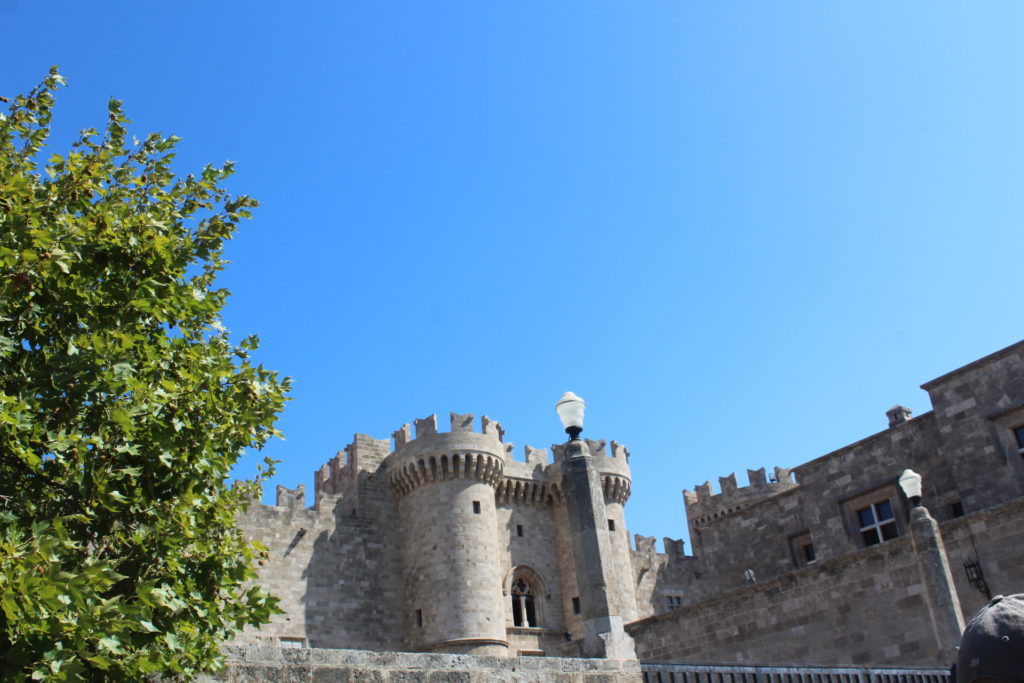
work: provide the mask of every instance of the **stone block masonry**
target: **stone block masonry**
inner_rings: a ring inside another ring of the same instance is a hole
[[[526,657],[514,658],[402,653],[381,653],[347,650],[305,650],[230,646],[226,648],[227,670],[219,676],[199,678],[200,683],[351,683],[360,682],[393,683],[494,683],[498,681],[514,683],[720,683],[727,680],[736,683],[953,683],[947,669],[903,668],[852,668],[725,666],[643,663],[633,661]]]
[[[199,678],[200,683],[371,683],[551,683],[642,683],[643,679],[638,661],[525,657],[505,657],[394,652],[385,653],[354,650],[284,649],[273,647],[248,647],[226,646],[227,670],[220,676]]]
[[[587,464],[596,517],[589,522],[592,542],[583,553],[569,551],[580,532],[570,529],[562,456],[565,446],[553,446],[554,461],[545,449],[525,448],[525,460],[515,459],[500,424],[484,416],[476,432],[473,415],[451,413],[451,431],[440,431],[435,414],[394,431],[392,443],[361,435],[315,473],[315,505],[306,510],[304,489],[279,488],[277,506],[254,505],[239,519],[242,530],[271,549],[258,579],[280,600],[284,614],[275,615],[268,627],[243,633],[240,643],[445,653],[487,656],[562,655],[609,651],[606,644],[626,642],[623,623],[636,617],[624,512],[630,489],[628,451],[615,441],[608,456],[604,441],[574,442]],[[581,584],[607,586],[607,606],[595,612],[593,596],[578,589]],[[595,566],[609,568],[599,581],[580,582]]]
[[[746,487],[732,473],[683,493],[694,552],[686,556],[682,541],[665,539],[663,554],[656,551],[654,539],[627,533],[625,510],[631,491],[630,452],[619,443],[588,439],[525,452],[518,460],[499,423],[452,412],[450,431],[441,431],[435,415],[401,426],[388,441],[357,434],[352,443],[315,473],[314,506],[305,508],[305,489],[279,489],[276,506],[254,505],[240,517],[240,527],[271,550],[259,577],[286,610],[260,631],[245,631],[239,643],[272,645],[270,669],[260,669],[254,655],[240,655],[239,664],[262,676],[280,664],[296,680],[476,680],[483,676],[503,680],[627,680],[635,671],[597,663],[548,666],[522,656],[627,658],[635,650],[641,660],[680,663],[948,667],[958,630],[992,594],[1024,592],[1024,347],[1023,341],[924,384],[934,408],[916,417],[898,404],[885,412],[884,430],[798,466],[750,469]],[[923,475],[923,509],[911,506],[896,482],[907,467]],[[421,661],[411,655],[295,654],[302,647],[423,652]],[[427,653],[457,655],[456,659],[432,660]]]
[[[891,666],[949,666],[962,626],[992,594],[1024,591],[1024,341],[924,384],[935,409],[915,418],[899,405],[886,411],[887,429],[794,468],[777,468],[770,482],[762,470],[748,470],[749,486],[739,487],[735,475],[720,478],[719,494],[707,482],[684,494],[695,557],[679,558],[653,553],[653,539],[638,539],[634,562],[641,605],[654,607],[655,615],[628,625],[641,659],[682,662]],[[909,467],[923,476],[923,508],[914,508],[897,485],[901,472]]]

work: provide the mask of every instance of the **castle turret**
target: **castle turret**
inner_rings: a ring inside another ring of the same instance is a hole
[[[408,424],[395,433],[395,450],[387,462],[398,505],[405,607],[405,643],[411,650],[486,655],[505,655],[508,649],[504,617],[494,488],[501,482],[505,453],[498,424],[484,420],[484,433],[472,432],[472,415],[451,414],[451,433],[438,433],[436,415],[415,422],[416,438],[411,441]]]
[[[618,568],[624,565],[628,546],[622,509],[629,486],[629,472],[624,449],[616,451],[622,462],[604,455],[604,442],[580,441],[579,434],[582,430],[583,400],[568,391],[555,407],[571,439],[564,444],[552,446],[555,456],[552,477],[560,481],[563,504],[558,511],[562,521],[559,541],[565,563],[562,577],[576,595],[571,600],[570,634],[577,643],[581,656],[623,659],[636,657],[634,643],[624,630],[624,612],[636,612],[635,594],[629,581],[623,581]]]
[[[603,448],[594,454],[598,472],[600,474],[612,554],[620,614],[626,623],[636,620],[639,616],[636,603],[635,580],[632,569],[632,555],[629,536],[626,525],[624,508],[631,492],[631,480],[628,462],[629,454],[628,449],[613,440],[610,445],[612,452],[610,456],[605,456]]]

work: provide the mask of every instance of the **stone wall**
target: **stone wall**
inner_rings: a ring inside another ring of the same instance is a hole
[[[988,600],[988,596],[970,583],[963,564],[970,560],[976,560],[990,595],[1024,593],[1024,498],[964,518],[948,521],[941,525],[947,554],[965,619],[970,619]]]
[[[627,630],[635,639],[640,660],[689,661],[729,663],[852,666],[948,666],[951,662],[936,659],[941,648],[933,639],[929,612],[909,536],[876,546],[855,555],[821,563],[628,625]]]
[[[250,644],[302,644],[320,648],[349,648],[489,655],[578,655],[585,628],[575,606],[590,599],[576,589],[576,567],[567,551],[571,540],[558,458],[565,446],[554,447],[554,463],[547,449],[525,448],[525,459],[517,461],[500,425],[484,416],[475,432],[473,415],[451,413],[451,432],[439,432],[436,414],[403,426],[393,434],[394,443],[361,435],[315,472],[314,507],[305,508],[305,488],[279,488],[276,506],[255,504],[238,519],[246,535],[268,547],[269,556],[260,568],[258,581],[280,598],[283,611],[259,631],[245,630],[238,642]],[[584,568],[606,564],[613,568],[614,609],[625,609],[627,620],[636,616],[631,590],[633,583],[623,507],[630,490],[628,451],[615,441],[608,456],[604,441],[586,441],[598,485],[611,510],[599,525],[607,556],[583,563]],[[532,591],[533,624],[514,624],[511,590],[513,576],[524,576]]]
[[[1024,466],[1012,430],[1024,423],[1024,341],[925,384],[935,409],[915,418],[898,406],[889,411],[889,428],[792,469],[776,467],[770,481],[764,469],[748,471],[749,485],[740,487],[734,474],[719,478],[718,494],[708,482],[683,493],[695,555],[685,556],[682,542],[665,539],[665,553],[656,553],[653,538],[636,537],[633,549],[627,536],[624,507],[630,491],[628,452],[620,444],[589,440],[587,493],[594,506],[584,524],[572,508],[562,474],[567,445],[525,450],[525,460],[516,460],[499,424],[484,416],[476,433],[472,415],[451,414],[451,433],[438,433],[436,415],[401,428],[390,442],[361,435],[315,474],[314,508],[305,509],[305,490],[280,488],[276,506],[255,505],[240,518],[240,527],[271,550],[259,578],[286,610],[260,632],[245,631],[240,641],[386,650],[447,648],[448,653],[577,655],[584,640],[630,618],[641,656],[658,660],[869,665],[945,665],[943,650],[962,613],[969,618],[987,598],[979,580],[968,581],[964,563],[976,565],[991,594],[1024,592]],[[516,570],[532,577],[539,624],[528,628],[514,626],[508,585]],[[888,503],[895,517],[883,544],[866,548],[857,510]],[[933,518],[916,527],[896,479],[908,467],[924,476],[924,501]],[[928,562],[943,545],[915,535],[915,527],[935,529],[939,523],[948,561]],[[594,614],[608,622],[595,627]]]
[[[937,620],[941,620],[922,577],[929,561],[910,534],[838,558],[826,560],[629,625],[627,630],[637,642],[638,656],[643,660],[848,666],[950,666],[948,650],[955,645],[956,635],[937,640]],[[964,618],[969,619],[988,599],[969,583],[963,568],[964,557],[978,557],[992,594],[1024,592],[1024,544],[1020,543],[1024,524],[1024,500],[1016,500],[971,516],[944,522],[940,527]]]
[[[925,384],[935,409],[915,418],[899,405],[887,412],[889,428],[787,471],[777,467],[772,482],[766,482],[763,470],[749,471],[750,486],[738,487],[735,475],[720,478],[720,493],[706,483],[683,493],[696,557],[676,560],[653,553],[653,539],[638,538],[633,556],[640,604],[664,612],[657,602],[672,594],[681,609],[632,626],[642,656],[690,661],[747,661],[878,665],[912,663],[942,665],[945,657],[922,629],[914,626],[931,623],[932,639],[954,640],[961,617],[970,618],[991,594],[1024,592],[1024,462],[1012,431],[1024,423],[1024,341]],[[911,506],[897,483],[907,467],[923,476],[923,500],[933,518],[912,524]],[[870,528],[863,529],[859,513],[878,505],[892,509],[882,544],[870,547]],[[934,529],[937,520],[944,544],[921,536],[913,543],[914,530]],[[985,582],[968,580],[965,563],[971,563]],[[882,556],[887,562],[867,561]]]
[[[247,647],[228,646],[224,648],[227,659],[227,670],[219,676],[199,678],[200,683],[278,683],[284,681],[291,683],[348,683],[357,681],[368,683],[491,683],[498,681],[510,683],[642,683],[640,664],[635,661],[533,657],[495,657],[464,655],[420,654],[397,652],[382,653],[354,650],[293,649],[270,647]]]
[[[686,496],[687,512],[696,561],[694,569],[695,580],[685,577],[685,584],[674,586],[687,604],[746,585],[748,569],[758,582],[789,573],[807,564],[798,544],[811,543],[818,561],[841,557],[864,547],[854,512],[860,508],[886,499],[893,507],[900,536],[906,535],[907,502],[895,483],[903,470],[909,467],[924,475],[925,496],[936,518],[948,519],[948,502],[957,497],[948,466],[938,452],[937,431],[930,413],[874,435],[793,469],[796,483],[763,484],[763,471],[750,471],[750,486],[736,488],[734,475],[723,479],[723,493],[714,494],[707,483]],[[733,506],[717,499],[740,501]],[[786,478],[791,470],[776,469]]]
[[[798,570],[806,561],[799,548],[811,543],[817,561],[841,557],[864,547],[856,510],[886,500],[893,508],[899,535],[905,535],[908,505],[896,481],[907,467],[923,475],[923,497],[933,517],[943,523],[1024,497],[1024,459],[1019,454],[1011,429],[1024,423],[1024,343],[1018,343],[925,384],[935,409],[913,419],[904,408],[893,408],[894,418],[888,429],[793,468],[775,468],[775,482],[766,482],[763,470],[749,471],[750,486],[738,487],[735,474],[720,478],[720,492],[715,493],[708,482],[683,493],[696,563],[692,573],[673,576],[680,584],[659,586],[655,591],[677,590],[688,603],[744,586],[748,568],[759,581]]]
[[[497,509],[499,536],[502,542],[499,550],[505,625],[509,630],[510,654],[542,651],[556,654],[565,641],[564,635],[567,630],[565,619],[564,598],[557,551],[553,542],[555,531],[550,503],[521,503],[519,504],[500,503]],[[538,593],[535,597],[536,616],[543,631],[539,633],[528,629],[516,629],[512,619],[511,602],[511,583],[516,570],[532,575]]]
[[[666,552],[662,553],[657,552],[655,538],[635,534],[635,549],[631,552],[632,572],[635,582],[635,595],[639,616],[645,617],[667,612],[677,602],[693,602],[711,596],[711,591],[699,592],[704,585],[699,581],[706,564],[698,558],[684,554],[684,541],[665,537],[663,541]],[[673,605],[669,605],[669,598],[673,598]]]
[[[306,508],[304,486],[291,491],[280,486],[276,506],[253,505],[239,520],[239,526],[249,537],[260,540],[269,550],[269,558],[259,569],[259,582],[281,600],[283,614],[273,615],[269,624],[259,631],[247,628],[239,638],[240,642],[256,642],[262,639],[293,639],[315,647],[355,647],[397,649],[402,647],[402,611],[398,609],[401,571],[395,538],[377,533],[382,520],[394,519],[393,503],[387,497],[374,501],[368,494],[359,508],[351,507],[343,497],[326,495],[321,498],[318,508]],[[369,493],[386,485],[380,476],[363,473],[363,490]]]
[[[993,502],[1024,496],[1024,464],[1009,429],[1024,424],[1024,343],[1018,343],[922,385],[929,394],[941,436],[940,451],[951,466],[954,479],[968,512],[988,507]]]
[[[845,683],[952,683],[948,669],[906,668],[771,667],[676,664],[611,660],[548,658],[505,658],[403,653],[379,653],[349,650],[311,650],[229,646],[224,648],[228,669],[220,676],[199,678],[199,683],[266,683],[287,681],[291,683],[486,683],[497,681],[515,683],[706,683],[764,681],[771,683],[819,683],[826,681]]]

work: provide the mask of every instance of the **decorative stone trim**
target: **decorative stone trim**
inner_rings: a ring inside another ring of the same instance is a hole
[[[495,454],[479,452],[450,453],[426,455],[413,458],[399,464],[390,472],[390,483],[399,497],[405,497],[413,490],[423,485],[437,481],[460,479],[481,481],[495,487],[500,483],[503,466],[503,460]]]
[[[507,478],[503,478],[496,487],[496,502],[500,504],[512,504],[545,506],[553,502],[556,495],[551,484],[541,481]]]
[[[462,638],[436,642],[420,647],[418,651],[425,652],[432,652],[439,648],[455,646],[486,646],[490,645],[508,648],[509,644],[507,640],[484,638]]]
[[[602,485],[606,503],[617,503],[621,505],[625,504],[629,497],[631,492],[631,483],[628,478],[618,475],[602,473]]]
[[[533,568],[527,565],[517,565],[507,572],[503,580],[502,595],[507,597],[510,593],[513,581],[517,578],[522,578],[533,585],[538,593],[538,597],[543,597],[548,600],[551,597],[543,577]],[[531,630],[536,630],[536,627],[530,627]]]

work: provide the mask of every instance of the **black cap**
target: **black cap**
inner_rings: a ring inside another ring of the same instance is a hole
[[[1024,682],[1024,593],[1008,596],[995,596],[968,624],[961,639],[956,670],[958,683],[969,683],[981,679],[995,679],[1011,683]]]

